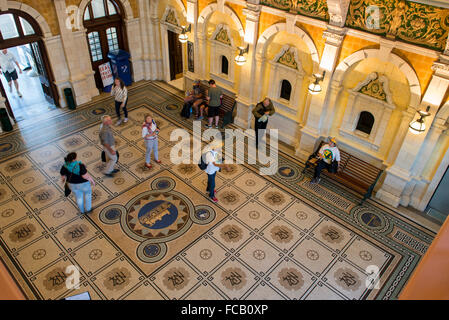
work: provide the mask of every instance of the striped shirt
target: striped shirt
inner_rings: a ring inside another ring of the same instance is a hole
[[[123,88],[120,88],[120,86],[113,86],[111,92],[111,96],[112,94],[115,98],[115,101],[120,102],[125,102],[127,99],[127,89],[125,85]]]

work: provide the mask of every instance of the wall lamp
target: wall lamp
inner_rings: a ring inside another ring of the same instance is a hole
[[[237,65],[241,66],[242,65],[247,61],[245,56],[243,56],[243,54],[248,53],[249,49],[249,45],[248,43],[246,48],[240,47],[238,47],[239,51],[239,55],[235,57],[235,61]]]
[[[321,92],[321,87],[319,83],[321,81],[324,79],[325,71],[322,71],[324,72],[320,75],[321,74],[313,74],[315,81],[309,85],[308,90],[311,94],[315,95]]]
[[[179,41],[182,43],[186,43],[188,40],[188,34],[187,36],[186,32],[190,32],[191,30],[191,25],[190,23],[188,27],[182,26],[182,31],[180,35],[179,36]]]
[[[420,134],[420,133],[425,131],[426,127],[424,122],[424,118],[430,115],[429,110],[430,110],[430,106],[427,106],[426,111],[424,111],[420,110],[416,112],[420,115],[420,118],[411,122],[409,125],[409,129],[410,128],[412,133],[415,134]]]

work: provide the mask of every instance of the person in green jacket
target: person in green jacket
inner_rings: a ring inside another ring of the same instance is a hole
[[[252,111],[253,114],[255,118],[255,125],[254,125],[256,140],[256,148],[258,148],[259,130],[260,129],[261,129],[265,130],[267,126],[268,121],[268,117],[271,116],[275,113],[275,109],[272,102],[269,98],[266,97],[263,101],[258,103]]]

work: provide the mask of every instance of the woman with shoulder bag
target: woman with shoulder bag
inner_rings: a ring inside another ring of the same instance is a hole
[[[114,83],[111,90],[111,95],[114,96],[115,104],[115,108],[118,119],[117,123],[116,124],[117,126],[121,124],[122,123],[120,110],[123,109],[124,115],[124,121],[122,122],[126,123],[128,120],[127,101],[128,103],[128,92],[126,87],[122,79],[118,78],[115,78]]]
[[[87,172],[86,166],[79,161],[76,161],[77,154],[74,152],[70,153],[64,158],[65,162],[60,171],[61,177],[63,183],[68,185],[69,189],[74,193],[77,204],[79,209],[82,214],[91,212],[92,206],[92,186],[95,186],[95,182],[91,176]],[[66,197],[71,192],[66,192]]]
[[[162,162],[158,158],[158,135],[160,130],[157,127],[156,123],[150,114],[146,114],[144,118],[144,122],[142,126],[142,137],[144,141],[146,148],[145,163],[145,167],[152,169],[151,160],[151,154],[154,150],[154,158],[156,163],[160,164]]]

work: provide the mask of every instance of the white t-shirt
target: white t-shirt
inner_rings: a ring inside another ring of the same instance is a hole
[[[8,71],[6,72],[12,73],[14,70],[15,72],[15,65],[16,59],[12,53],[11,52],[7,52],[5,55],[3,52],[0,52],[0,66],[3,72]]]
[[[205,162],[207,164],[207,168],[205,170],[206,173],[210,175],[215,173],[221,169],[213,164],[214,162],[219,164],[218,153],[217,151],[211,150],[206,153],[206,157]]]
[[[331,164],[333,160],[340,161],[340,154],[339,149],[335,146],[336,147],[332,147],[328,144],[324,144],[326,145],[323,145],[319,152],[322,156],[323,154],[323,159],[326,163]]]

